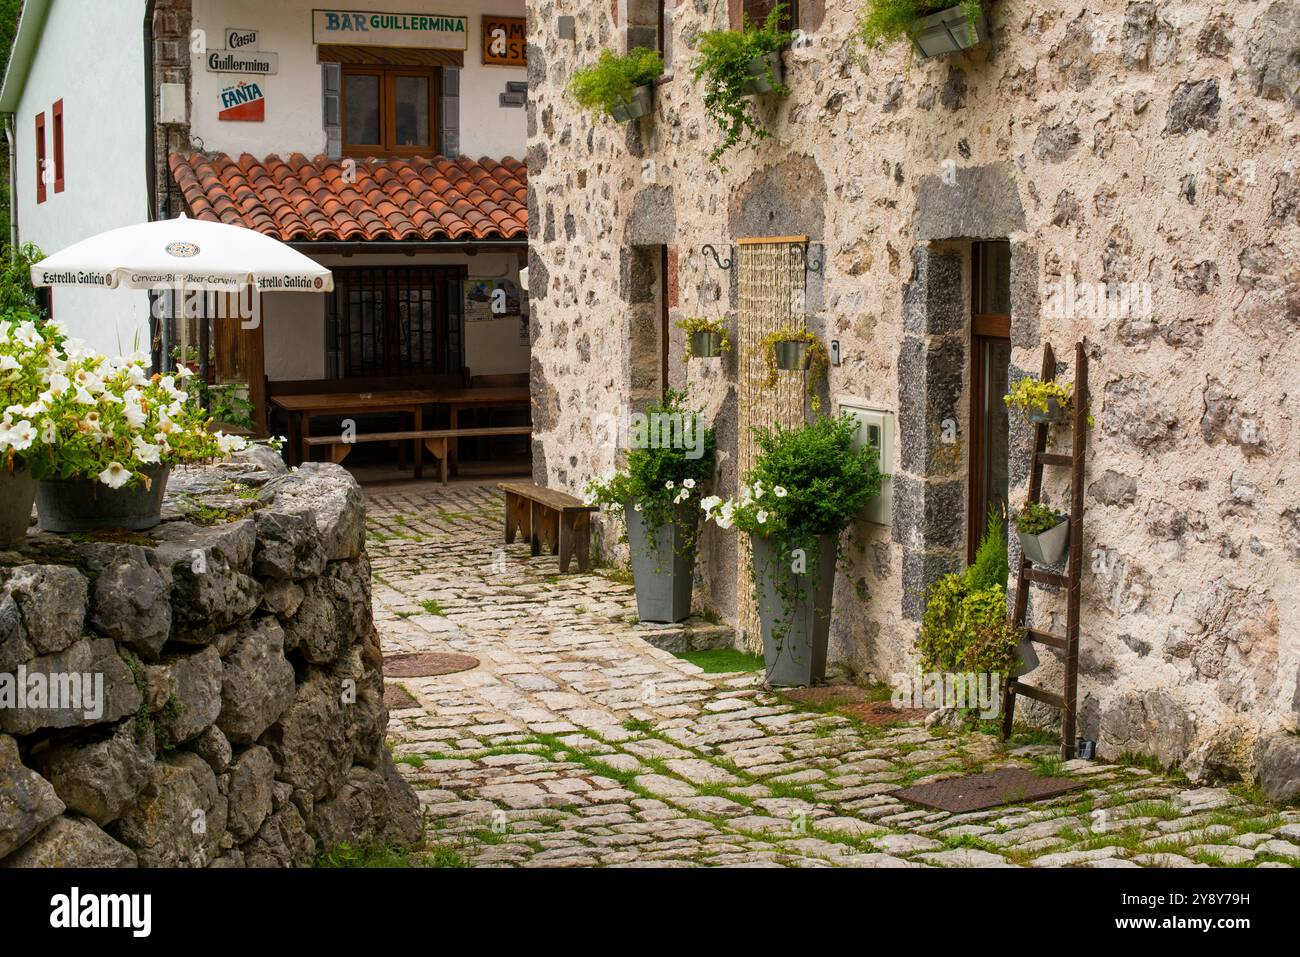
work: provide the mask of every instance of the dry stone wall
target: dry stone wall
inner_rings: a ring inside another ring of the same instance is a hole
[[[575,69],[626,43],[625,3],[529,2],[531,298],[539,481],[576,492],[619,460],[601,416],[633,404],[659,352],[645,297],[666,295],[673,315],[734,316],[737,277],[701,248],[714,243],[725,258],[737,237],[807,234],[824,249],[824,271],[808,277],[809,327],[843,347],[828,392],[877,402],[899,412],[893,527],[859,526],[836,591],[831,660],[882,679],[915,666],[913,646],[926,585],[965,560],[970,239],[1011,240],[1013,377],[1039,373],[1043,343],[1051,342],[1069,379],[1075,341],[1086,340],[1092,368],[1080,691],[1082,734],[1099,739],[1103,757],[1136,750],[1199,770],[1251,773],[1278,734],[1294,741],[1300,697],[1300,418],[1297,413],[1300,331],[1300,5],[1288,0],[1129,2],[1122,0],[1003,0],[991,5],[992,42],[966,54],[918,62],[902,43],[864,57],[850,38],[857,2],[814,3],[805,44],[784,54],[790,97],[755,101],[772,140],[725,156],[725,174],[706,161],[717,137],[688,74],[699,31],[732,25],[739,3],[670,1],[673,61],[650,118],[625,126],[585,115],[563,89]],[[670,374],[718,417],[721,495],[735,489],[735,360],[681,363],[681,333],[672,330]],[[702,539],[702,600],[726,617],[735,609],[734,537],[709,530]],[[1025,496],[1028,430],[1012,424],[1012,504]],[[1039,628],[1063,628],[1064,596],[1036,593],[1030,614]],[[1108,286],[1135,294],[1123,315],[1076,295]],[[668,280],[657,290],[647,247],[669,245]],[[1047,652],[1035,683],[1057,684],[1056,666]],[[559,16],[574,17],[574,40],[557,30]],[[1069,489],[1055,480],[1047,494],[1060,505]],[[958,426],[955,443],[939,441],[949,420]]]
[[[421,836],[419,804],[394,767],[385,743],[382,661],[371,613],[369,564],[364,549],[364,506],[358,485],[340,466],[311,464],[289,473],[276,455],[257,448],[224,465],[173,473],[162,523],[146,534],[60,535],[30,533],[22,547],[0,554],[0,866],[310,867],[318,851],[343,843],[409,845]]]

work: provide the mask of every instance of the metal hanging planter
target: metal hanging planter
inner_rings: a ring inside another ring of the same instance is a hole
[[[915,48],[922,58],[928,59],[970,49],[988,41],[991,35],[986,17],[981,13],[972,25],[959,5],[948,9],[920,18],[913,22],[909,35]]]
[[[719,358],[722,354],[722,333],[707,331],[692,333],[690,339],[690,352],[692,358]]]
[[[776,364],[777,368],[783,371],[807,371],[811,365],[811,356],[808,342],[801,340],[784,340],[774,343]]]
[[[1028,416],[1031,422],[1035,423],[1058,424],[1066,420],[1068,413],[1058,398],[1053,396],[1048,398],[1047,402],[1048,408],[1044,411],[1031,406],[1028,410]]]
[[[611,115],[617,122],[631,122],[650,115],[653,111],[652,85],[643,85],[634,90],[629,100],[611,107]]]
[[[1044,532],[1037,534],[1017,533],[1023,552],[1035,565],[1044,566],[1055,565],[1064,556],[1070,540],[1070,521],[1064,518],[1058,525]]]
[[[749,77],[742,86],[742,95],[747,96],[770,93],[783,81],[783,67],[780,52],[773,52],[751,60],[748,66]]]

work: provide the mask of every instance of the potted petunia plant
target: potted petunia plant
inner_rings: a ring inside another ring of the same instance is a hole
[[[193,374],[182,365],[175,375],[149,375],[138,357],[112,357],[70,349],[64,357],[52,355],[44,376],[44,389],[28,411],[42,441],[28,461],[39,482],[36,501],[39,526],[45,531],[66,532],[103,528],[147,529],[158,523],[168,475],[173,466],[219,458],[247,446],[244,438],[208,431],[209,420],[199,404],[180,385]]]
[[[855,449],[857,422],[847,413],[839,418],[821,417],[799,428],[754,429],[760,452],[737,497],[725,502],[713,496],[701,502],[707,517],[723,528],[736,528],[750,535],[753,571],[763,642],[767,681],[772,686],[807,686],[824,678],[836,562],[840,551],[839,534],[852,523],[868,500],[880,493],[882,479],[878,464],[878,451],[870,442]]]
[[[669,623],[683,620],[690,615],[700,509],[697,504],[711,483],[715,465],[715,436],[699,412],[688,407],[685,392],[669,391],[661,403],[646,410],[647,428],[642,436],[634,438],[623,468],[606,478],[589,483],[586,489],[587,502],[624,514],[632,563],[639,620]]]
[[[37,482],[28,461],[35,454],[42,435],[33,420],[38,419],[43,409],[38,399],[45,386],[45,373],[52,355],[59,355],[63,340],[62,327],[52,322],[42,324],[39,315],[18,307],[0,317],[0,410],[0,455],[4,458],[0,471],[0,546],[11,544],[23,537],[29,525],[37,490]]]

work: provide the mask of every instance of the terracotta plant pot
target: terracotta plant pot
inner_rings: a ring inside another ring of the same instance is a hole
[[[699,522],[698,506],[683,510],[677,521],[667,523],[655,529],[647,529],[643,514],[628,506],[625,513],[639,620],[648,622],[671,623],[682,621],[690,616],[695,562],[694,550],[686,547],[686,542],[694,537],[690,521]]]
[[[749,78],[743,85],[742,94],[746,96],[770,93],[775,89],[775,85],[781,82],[783,77],[783,68],[780,52],[774,52],[761,57],[757,57],[750,61],[748,68]]]
[[[44,480],[39,482],[36,498],[38,525],[44,531],[61,533],[113,528],[141,531],[158,525],[169,472],[168,466],[154,466],[141,469],[152,479],[148,490],[141,482],[119,489],[112,489],[91,478],[78,478],[67,480]]]
[[[777,368],[784,371],[805,371],[810,367],[811,359],[808,349],[808,343],[801,340],[788,340],[775,343],[774,347]]]
[[[1058,525],[1044,532],[1036,534],[1017,533],[1023,552],[1035,565],[1048,566],[1056,564],[1063,557],[1070,542],[1070,524],[1068,519],[1063,519]]]
[[[789,556],[777,556],[766,538],[750,535],[757,588],[758,611],[762,633],[767,683],[773,686],[804,687],[824,680],[836,566],[836,537],[829,535],[818,537],[816,544],[818,555],[808,555],[809,573],[816,558],[815,574],[794,572]],[[803,597],[793,608],[786,608],[781,592],[802,593]]]
[[[932,58],[970,49],[989,40],[990,33],[987,21],[983,13],[979,16],[973,28],[960,7],[954,7],[917,19],[909,31],[914,47],[922,58]]]
[[[653,112],[653,102],[652,93],[654,88],[650,85],[644,85],[635,89],[630,100],[624,103],[615,105],[611,111],[613,118],[620,122],[630,122],[649,115]]]
[[[717,332],[704,331],[691,334],[690,339],[691,358],[716,358],[722,356],[722,335]]]
[[[13,544],[23,539],[30,524],[33,506],[37,492],[37,483],[26,466],[19,464],[12,472],[7,468],[0,468],[0,547]]]

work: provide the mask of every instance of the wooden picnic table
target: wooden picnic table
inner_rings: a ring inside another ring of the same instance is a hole
[[[449,408],[450,429],[457,430],[460,411],[467,409],[522,406],[530,405],[530,389],[526,386],[508,386],[504,387],[414,389],[357,393],[320,393],[274,396],[269,400],[298,422],[296,432],[297,462],[307,461],[312,416],[341,416],[379,412],[410,413],[413,417],[413,431],[421,431],[423,427],[423,407],[427,405],[445,405]],[[415,477],[421,476],[422,443],[414,441]],[[449,454],[449,463],[454,473],[456,460],[453,441]]]

